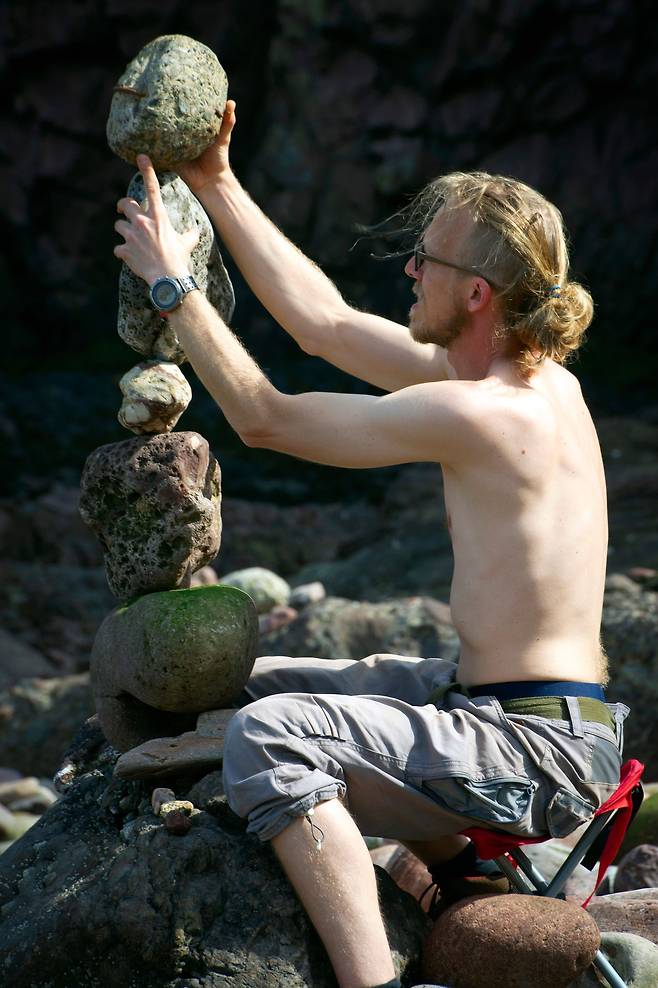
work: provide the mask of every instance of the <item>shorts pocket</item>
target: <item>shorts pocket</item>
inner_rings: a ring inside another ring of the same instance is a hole
[[[500,777],[477,781],[467,777],[457,776],[442,778],[424,782],[422,787],[425,792],[447,809],[455,813],[495,825],[517,823],[526,813],[537,784],[526,778],[510,776]]]
[[[564,837],[573,832],[576,828],[590,819],[595,811],[595,807],[583,798],[565,788],[559,788],[548,804],[545,815],[548,832],[553,837]]]

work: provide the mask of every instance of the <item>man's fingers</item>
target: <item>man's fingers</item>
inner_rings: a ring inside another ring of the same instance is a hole
[[[129,232],[131,228],[130,223],[124,220],[119,220],[115,222],[114,227],[115,231],[126,239]]]
[[[122,213],[131,220],[137,215],[143,211],[139,203],[134,198],[124,197],[117,202],[117,212]]]
[[[163,209],[160,188],[155,171],[147,155],[141,154],[137,156],[137,165],[142,175],[148,202],[148,211],[151,215],[155,215]]]

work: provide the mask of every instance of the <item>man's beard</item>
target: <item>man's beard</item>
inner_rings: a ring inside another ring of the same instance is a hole
[[[432,343],[447,348],[460,337],[468,321],[468,314],[465,308],[455,307],[452,314],[442,320],[441,324],[437,326],[429,326],[423,321],[414,322],[413,317],[410,322],[410,332],[413,339],[420,343]]]

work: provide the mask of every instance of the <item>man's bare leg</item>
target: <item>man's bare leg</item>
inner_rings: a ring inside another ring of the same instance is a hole
[[[307,818],[297,818],[270,842],[326,948],[340,988],[364,988],[383,984],[395,977],[391,953],[380,912],[374,868],[363,838],[349,813],[337,798],[317,804],[312,815],[313,831]],[[319,850],[315,844],[320,831],[325,835]]]

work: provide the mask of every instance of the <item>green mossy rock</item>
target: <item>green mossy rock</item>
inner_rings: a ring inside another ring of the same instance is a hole
[[[249,596],[235,587],[213,585],[154,593],[143,596],[113,611],[101,625],[93,646],[91,660],[91,680],[100,720],[105,734],[117,747],[124,749],[147,737],[165,734],[166,718],[152,716],[163,710],[172,715],[189,714],[229,706],[237,699],[250,674],[257,648],[258,624],[255,607]],[[141,732],[133,725],[126,735],[122,709],[128,707],[137,725],[143,710],[146,731]]]

